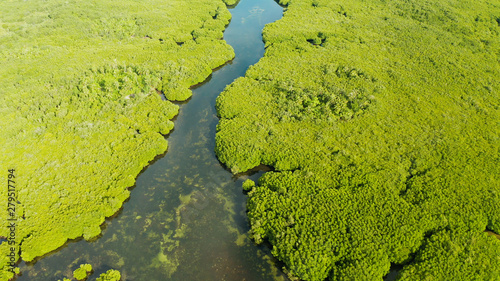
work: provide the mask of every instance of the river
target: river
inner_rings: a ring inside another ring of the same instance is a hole
[[[249,226],[246,216],[246,197],[242,192],[241,184],[246,178],[257,179],[263,172],[255,172],[235,177],[220,164],[214,154],[215,130],[218,120],[215,109],[215,99],[222,90],[236,78],[244,75],[248,67],[258,61],[265,54],[261,33],[264,25],[282,18],[283,9],[272,0],[241,0],[235,7],[231,7],[232,19],[224,34],[224,38],[235,50],[236,56],[233,61],[218,69],[203,83],[193,90],[193,97],[181,104],[180,112],[175,121],[175,130],[168,136],[169,148],[167,153],[156,158],[138,177],[130,198],[116,215],[106,220],[102,235],[94,241],[90,242],[80,239],[68,243],[63,247],[30,264],[20,263],[22,275],[16,280],[56,280],[71,277],[71,272],[83,263],[90,263],[95,271],[88,280],[94,280],[102,273],[112,268],[120,271],[124,280],[286,280],[272,256],[268,247],[255,245],[248,237]]]

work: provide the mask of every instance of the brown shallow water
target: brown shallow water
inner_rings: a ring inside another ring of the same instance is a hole
[[[235,79],[245,73],[247,68],[262,57],[264,50],[261,33],[265,24],[280,19],[284,10],[272,0],[241,0],[231,11],[233,18],[223,37],[235,49],[236,55],[235,59],[213,73],[206,82],[196,87],[190,101],[181,104],[180,112],[175,121],[175,129],[168,137],[169,151],[157,159],[139,175],[130,197],[120,212],[106,221],[101,237],[91,243],[81,239],[70,243],[34,263],[19,265],[23,275],[16,280],[57,280],[71,277],[71,273],[82,263],[91,263],[95,271],[88,280],[94,280],[103,272],[112,268],[122,271],[123,280],[286,280],[271,255],[268,247],[255,245],[247,236],[249,228],[246,216],[246,197],[242,192],[241,183],[248,178],[257,179],[263,172],[257,171],[234,176],[221,165],[214,154],[215,138],[215,128],[218,122],[215,109],[215,99],[222,90]]]

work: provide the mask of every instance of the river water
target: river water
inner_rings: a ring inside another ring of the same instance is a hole
[[[243,75],[249,66],[257,62],[265,54],[261,34],[264,25],[282,18],[283,9],[272,0],[241,0],[236,6],[231,8],[232,20],[223,37],[235,50],[236,56],[234,60],[216,71],[201,85],[193,90],[193,97],[181,105],[180,112],[175,121],[175,130],[168,136],[169,148],[167,153],[159,157],[139,175],[130,197],[118,214],[106,220],[102,235],[92,243],[81,239],[67,243],[64,247],[30,264],[22,263],[20,267],[22,274],[17,280],[57,280],[71,277],[71,272],[83,263],[90,263],[95,271],[88,280],[95,280],[101,273],[113,268],[121,271],[123,280],[286,280],[272,256],[268,247],[255,245],[247,236],[249,228],[245,212],[246,197],[242,192],[241,184],[246,178],[257,179],[263,172],[255,172],[235,177],[220,164],[214,154],[215,130],[218,120],[215,109],[215,99],[222,90],[236,78]]]

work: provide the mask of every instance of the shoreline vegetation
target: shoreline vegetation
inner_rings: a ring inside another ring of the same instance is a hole
[[[279,4],[286,5],[283,18],[266,26],[263,33],[266,49],[264,57],[247,71],[246,76],[229,85],[218,98],[216,105],[220,121],[217,127],[216,155],[235,175],[263,164],[274,168],[257,181],[246,181],[242,186],[248,193],[247,205],[252,237],[258,243],[269,241],[273,255],[283,262],[291,280],[382,280],[393,267],[399,269],[396,280],[497,280],[500,275],[500,240],[489,233],[500,233],[500,79],[500,1],[389,1],[281,0]]]
[[[80,237],[91,240],[99,236],[103,221],[117,212],[128,197],[137,175],[156,156],[167,151],[167,142],[164,137],[173,129],[172,119],[178,114],[178,106],[170,101],[183,101],[191,96],[190,87],[204,81],[214,69],[232,59],[234,55],[233,49],[222,40],[223,32],[231,17],[226,5],[233,5],[235,1],[202,0],[148,1],[62,1],[3,1],[0,6],[0,117],[2,138],[0,138],[1,170],[15,169],[17,190],[15,247],[18,254],[15,259],[30,262],[64,245],[66,241]],[[14,275],[7,266],[11,246],[4,240],[0,246],[0,280],[10,280]],[[7,212],[1,212],[0,236],[8,238]],[[1,189],[0,196],[7,203],[7,189]],[[169,101],[162,101],[162,94]]]

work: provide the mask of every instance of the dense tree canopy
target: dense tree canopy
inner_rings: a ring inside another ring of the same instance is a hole
[[[256,185],[246,182],[251,233],[256,242],[269,241],[276,257],[284,262],[290,274],[304,280],[381,280],[395,264],[400,266],[399,280],[491,280],[500,277],[500,241],[484,231],[500,232],[500,41],[500,1],[382,1],[282,0],[287,7],[283,19],[265,27],[264,37],[267,48],[264,58],[225,90],[217,99],[217,109],[221,119],[217,129],[216,154],[236,174],[262,164],[273,166],[276,170],[265,174]]]
[[[8,169],[15,169],[16,208],[15,251],[24,261],[31,261],[62,246],[67,240],[82,236],[89,240],[100,234],[104,219],[119,210],[138,174],[155,156],[166,151],[167,143],[163,136],[173,129],[172,119],[177,113],[179,107],[161,97],[171,100],[186,100],[191,94],[189,87],[202,81],[218,66],[233,58],[235,52],[222,40],[222,33],[230,18],[230,14],[222,0],[159,0],[82,1],[78,0],[24,1],[0,1],[0,146],[2,179],[6,179]],[[8,280],[13,274],[7,269],[11,244],[5,242],[0,245],[0,280]],[[0,219],[5,225],[0,228],[0,236],[9,237],[7,212],[1,211]],[[7,207],[8,197],[7,188],[1,188],[0,193],[3,208]]]

